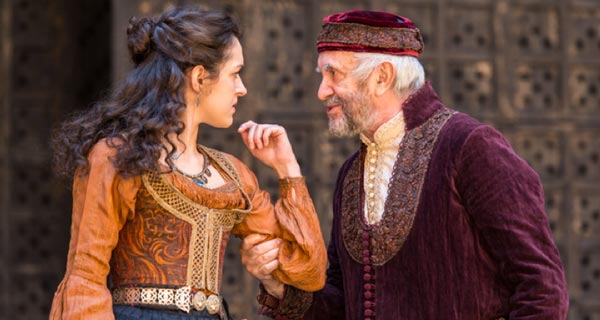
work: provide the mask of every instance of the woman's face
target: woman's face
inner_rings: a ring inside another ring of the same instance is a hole
[[[232,125],[233,121],[233,116],[239,97],[246,95],[247,91],[241,79],[240,72],[244,64],[243,54],[241,45],[238,39],[234,38],[232,44],[226,51],[227,60],[222,64],[219,72],[218,77],[205,79],[200,97],[200,102],[199,107],[201,115],[200,121],[217,128],[226,128]]]

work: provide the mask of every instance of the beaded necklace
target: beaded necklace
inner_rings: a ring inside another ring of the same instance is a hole
[[[190,179],[196,184],[201,186],[206,184],[208,181],[208,179],[212,174],[209,168],[210,163],[210,159],[204,152],[200,150],[202,155],[204,158],[204,162],[203,167],[199,173],[193,174],[189,174],[184,172],[178,168],[174,163],[174,161],[171,161],[171,170],[177,172],[185,177]],[[180,156],[180,154],[176,152],[171,157],[172,160],[177,160]]]

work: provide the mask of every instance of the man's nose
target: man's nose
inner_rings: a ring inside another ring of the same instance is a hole
[[[333,90],[331,86],[329,85],[325,79],[323,79],[320,84],[319,86],[318,93],[318,97],[321,101],[325,101],[326,100],[333,95]]]

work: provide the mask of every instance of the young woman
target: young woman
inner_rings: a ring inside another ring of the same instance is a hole
[[[273,278],[301,289],[315,291],[324,285],[326,254],[317,216],[285,131],[281,126],[247,122],[238,129],[251,153],[276,171],[280,178],[281,197],[274,206],[268,193],[259,189],[255,175],[238,159],[198,143],[198,125],[202,123],[221,128],[231,127],[238,99],[247,93],[239,74],[244,64],[238,24],[227,14],[188,8],[173,8],[156,18],[132,19],[127,31],[130,51],[135,67],[108,99],[63,124],[54,137],[55,165],[59,172],[74,177],[71,237],[66,273],[56,292],[50,315],[50,319],[229,319],[220,290],[224,251],[230,234],[242,237],[257,233],[266,239],[281,239],[281,246],[268,254],[279,257]]]

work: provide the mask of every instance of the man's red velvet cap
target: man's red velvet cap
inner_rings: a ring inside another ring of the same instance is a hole
[[[397,55],[405,55],[417,57],[423,50],[423,40],[420,32],[410,19],[397,15],[385,12],[356,10],[332,14],[324,18],[322,29],[317,39],[317,52],[332,51],[370,52]]]

